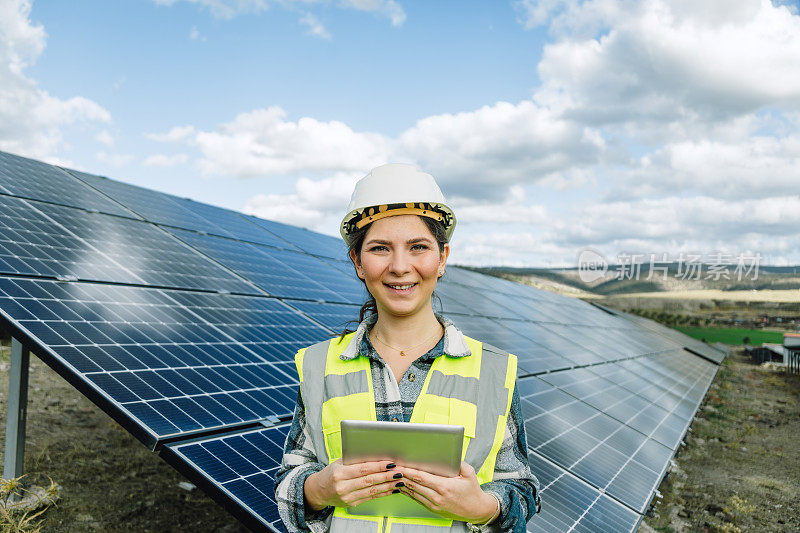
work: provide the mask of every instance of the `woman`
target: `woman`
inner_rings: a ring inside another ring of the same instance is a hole
[[[276,495],[280,516],[289,531],[433,532],[438,531],[525,531],[526,523],[538,506],[538,482],[528,467],[524,426],[515,384],[516,357],[464,336],[451,321],[434,313],[431,298],[438,279],[444,274],[455,218],[432,177],[409,165],[393,164],[378,167],[357,183],[341,232],[358,276],[371,295],[361,310],[358,330],[299,351],[296,360],[301,385],[292,426],[286,442],[281,469],[277,472]],[[441,477],[387,461],[342,465],[339,421],[348,418],[370,420],[448,423],[465,426],[465,449],[460,474],[453,478]],[[347,507],[400,491],[441,515],[441,519],[409,519],[348,514]]]

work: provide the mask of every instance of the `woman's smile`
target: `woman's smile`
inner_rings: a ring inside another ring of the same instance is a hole
[[[400,295],[410,294],[414,288],[418,285],[416,282],[412,283],[388,283],[384,282],[384,285],[390,289],[393,292]]]

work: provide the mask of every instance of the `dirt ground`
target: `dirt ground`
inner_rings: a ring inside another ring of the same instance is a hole
[[[198,489],[187,491],[177,485],[186,479],[144,446],[48,367],[31,355],[25,467],[26,477],[37,485],[49,485],[48,475],[60,486],[60,500],[44,514],[43,532],[72,533],[95,531],[110,532],[215,532],[238,533],[248,531],[237,520]],[[6,405],[10,349],[4,345],[0,350],[0,417],[3,436],[0,445],[4,450]]]
[[[781,370],[758,367],[745,362],[741,348],[736,348],[720,370],[694,423],[687,439],[687,445],[676,459],[676,466],[660,488],[664,499],[645,520],[639,532],[659,531],[679,533],[689,531],[729,532],[749,531],[760,532],[800,532],[800,377],[787,375]]]
[[[664,498],[642,525],[639,531],[800,531],[800,378],[762,369],[742,361],[738,351],[732,360],[723,365],[688,439],[688,445],[676,459],[677,467],[660,488]],[[39,485],[49,485],[48,476],[58,483],[60,499],[44,515],[43,532],[175,532],[216,531],[236,533],[248,531],[218,505],[197,489],[188,491],[178,486],[185,479],[131,436],[33,355],[31,359],[25,470],[29,479]],[[9,347],[0,347],[0,426],[4,435]]]

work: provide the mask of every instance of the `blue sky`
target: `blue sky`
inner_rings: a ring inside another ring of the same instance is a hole
[[[661,0],[535,0],[449,3],[393,0],[149,0],[48,2],[0,0],[0,149],[333,234],[355,180],[379,163],[409,161],[436,175],[459,218],[452,259],[458,263],[573,267],[582,248],[596,249],[612,261],[620,253],[760,253],[770,265],[800,263],[800,21],[795,4],[757,0],[710,0],[701,3]]]

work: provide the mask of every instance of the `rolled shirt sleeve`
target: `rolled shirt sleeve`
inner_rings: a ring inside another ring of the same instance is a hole
[[[318,461],[307,428],[304,407],[301,394],[298,394],[293,421],[285,443],[281,465],[276,474],[275,495],[279,514],[289,533],[306,532],[322,533],[328,530],[327,520],[334,508],[327,507],[319,511],[306,510],[305,506],[304,483],[310,475],[323,469],[326,466]]]

